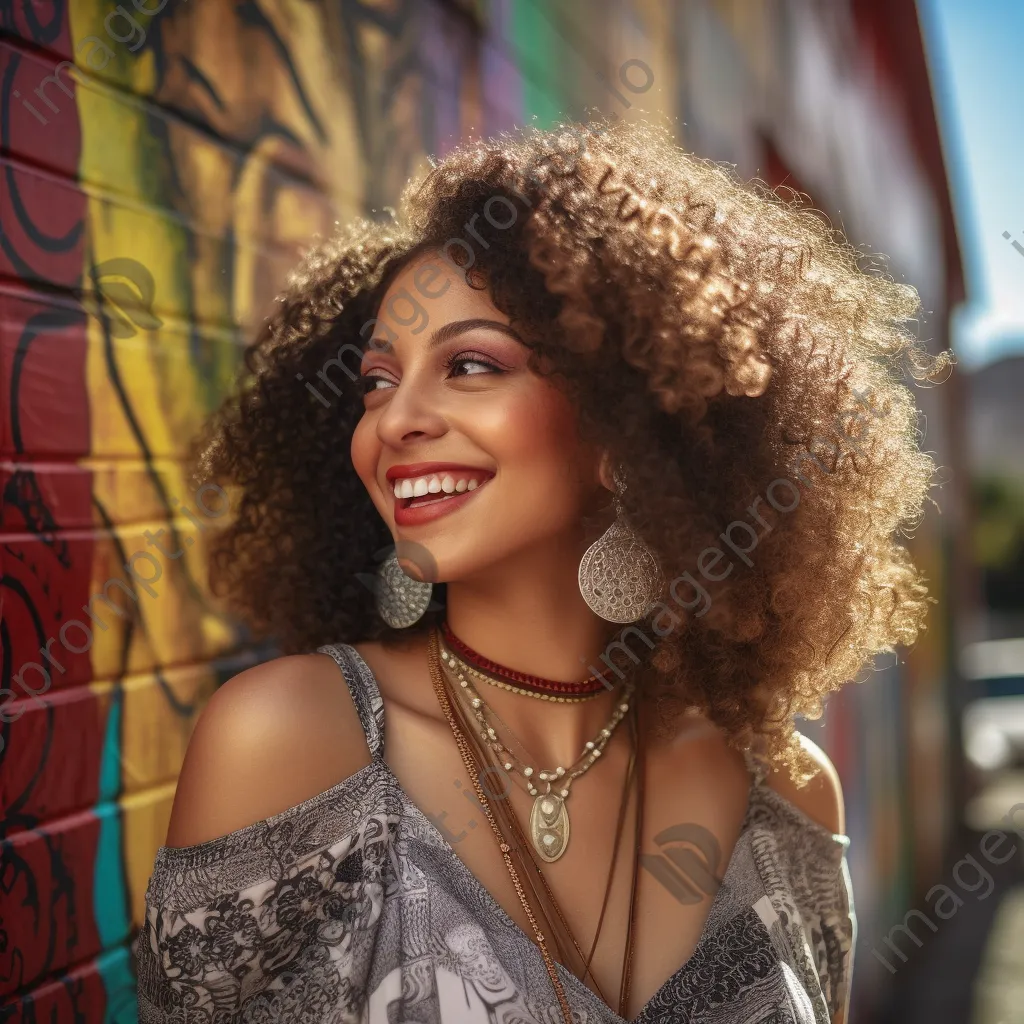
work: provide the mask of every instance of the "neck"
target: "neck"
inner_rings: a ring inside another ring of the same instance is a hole
[[[517,555],[514,563],[490,567],[486,576],[447,583],[447,622],[454,633],[477,652],[507,668],[558,681],[579,681],[599,671],[613,689],[581,703],[561,704],[509,692],[482,682],[475,684],[482,698],[501,718],[545,768],[572,762],[582,747],[605,724],[621,694],[620,680],[602,657],[613,628],[589,610],[578,589],[577,576],[579,557],[573,544],[559,544],[530,556]]]

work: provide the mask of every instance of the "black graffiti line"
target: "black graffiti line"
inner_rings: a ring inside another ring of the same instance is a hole
[[[14,78],[21,61],[21,53],[12,53],[11,58],[6,70],[0,89],[0,98],[2,98],[4,118],[0,125],[0,141],[4,150],[9,151],[13,148],[11,144],[10,127],[11,120],[10,111],[10,104]]]
[[[53,926],[56,906],[61,897],[65,898],[67,906],[67,921],[69,933],[64,948],[78,946],[78,914],[73,872],[68,869],[62,847],[64,838],[64,833],[48,833],[37,828],[37,833],[42,839],[50,859],[50,874],[51,882],[49,908],[49,944],[43,967],[30,984],[36,984],[52,972],[56,944],[57,928]],[[72,963],[80,957],[73,955],[69,958]]]
[[[5,486],[1,500],[7,505],[18,510],[24,519],[28,531],[39,538],[53,553],[59,564],[67,570],[72,566],[67,542],[60,539],[59,526],[52,512],[46,504],[39,487],[37,475],[33,469],[24,469],[19,466],[13,473]]]
[[[45,234],[36,227],[22,203],[19,191],[16,187],[13,166],[9,163],[5,163],[5,171],[9,192],[16,216],[27,236],[43,251],[57,253],[70,251],[77,245],[83,229],[82,219],[61,238]],[[13,53],[8,65],[2,85],[2,96],[6,115],[0,128],[0,140],[7,151],[12,150],[10,131],[11,94],[13,89],[13,82],[21,62],[21,54]]]
[[[23,12],[33,35],[33,41],[44,45],[52,43],[58,39],[64,23],[64,0],[55,0],[52,19],[45,27],[36,20],[34,10],[34,0],[23,0]]]
[[[47,715],[47,729],[40,762],[25,789],[4,811],[0,819],[0,840],[16,827],[30,829],[38,825],[38,819],[32,816],[23,814],[22,810],[40,779],[53,743],[55,728],[53,704],[44,701]],[[5,688],[12,688],[8,685],[13,681],[13,674],[7,675],[7,671],[12,671],[11,648],[11,639],[6,622],[0,619],[0,638],[4,646],[4,678]],[[12,581],[17,586],[11,586],[12,580],[8,577],[2,577],[0,581],[0,589],[4,586],[16,591],[20,589],[25,593],[18,580]],[[26,596],[25,603],[31,613],[35,612]],[[40,621],[37,627],[41,632],[43,627]],[[5,726],[12,724],[5,721]],[[5,742],[4,751],[8,749]]]
[[[136,623],[140,626],[144,639],[149,639],[141,611],[139,596],[136,587],[136,581],[133,573],[128,573],[129,579],[126,584],[130,589],[136,608],[129,614],[130,605],[125,606],[125,614],[126,624],[119,659],[119,663],[114,682],[120,681],[127,672],[128,659],[133,633]],[[125,550],[116,532],[115,526],[106,509],[94,493],[90,498],[101,519],[117,554],[117,560],[122,565],[126,565],[128,560],[125,555]],[[90,605],[92,594],[83,607],[84,612]],[[97,592],[106,595],[106,591],[102,588]]]
[[[201,343],[199,326],[194,308],[188,319],[189,354],[197,365],[201,362]],[[150,131],[159,148],[169,152],[171,146],[167,121],[149,115],[148,120]],[[169,191],[184,201],[187,191],[181,179],[176,162],[171,161],[168,168]],[[184,261],[187,266],[196,266],[198,262],[197,244],[194,231],[187,231],[183,234],[185,250]],[[225,283],[225,294],[234,294],[234,266],[220,269],[229,278]],[[216,387],[213,374],[203,374],[202,378],[208,396]],[[232,187],[236,186],[242,171],[241,161],[236,161],[232,169]],[[233,227],[229,226],[226,241],[227,251],[233,251]],[[189,294],[191,299],[193,288],[189,281]]]
[[[377,7],[354,0],[354,5],[362,19],[382,30],[394,39],[398,38],[409,19],[412,9],[409,0],[405,0],[400,4],[393,17],[389,17],[386,11]]]
[[[37,228],[23,204],[16,183],[13,166],[8,162],[5,169],[10,199],[18,222],[29,239],[45,252],[57,254],[69,252],[78,244],[84,227],[82,218],[62,237],[47,235]]]
[[[4,232],[2,223],[0,223],[0,247],[9,260],[19,276],[26,280],[40,279],[45,280],[42,274],[37,271],[24,261]]]
[[[321,144],[327,142],[327,132],[315,111],[301,83],[291,54],[273,26],[253,0],[246,0],[237,9],[238,16],[241,21],[265,32],[285,67],[296,91],[300,104],[304,110]]]
[[[2,660],[0,664],[0,681],[6,681],[12,679],[13,665],[13,654],[9,632],[6,623],[0,614],[0,656]],[[11,723],[7,722],[4,716],[0,714],[0,736],[3,742],[0,746],[0,768],[6,756],[5,752],[8,748],[7,742],[9,738]],[[0,818],[0,829],[2,829],[2,818]]]
[[[14,72],[20,59],[20,54],[14,54],[6,72],[2,86],[2,101],[4,105],[4,117],[0,119],[0,141],[5,149],[10,149],[10,92],[13,82]],[[0,248],[7,256],[16,272],[23,278],[30,279],[48,280],[42,272],[37,271],[24,260],[12,241],[4,232],[2,221],[0,221]],[[9,164],[5,169],[10,172]]]
[[[220,112],[226,111],[226,105],[214,86],[193,61],[187,57],[183,56],[178,58],[188,77],[206,93]]]
[[[196,712],[197,703],[185,704],[179,701],[164,677],[162,667],[155,664],[153,671],[159,687],[168,701],[173,711],[181,717],[189,717]],[[129,563],[125,550],[109,514],[99,500],[94,495],[92,501],[100,516],[109,534],[117,552],[119,561],[123,564]],[[128,627],[125,632],[116,682],[120,682],[127,673],[128,658],[135,619],[128,619]],[[150,642],[151,649],[153,648],[152,639],[141,611],[133,577],[130,584],[136,603],[137,622],[144,639]]]
[[[84,1024],[88,1019],[88,1003],[82,1006],[78,1005],[87,995],[84,977],[67,972],[61,975],[59,982],[64,989],[70,1003],[74,1008],[74,1024]],[[107,1014],[110,1015],[110,1000],[111,994],[108,989],[106,993],[107,1003]],[[116,1024],[119,1019],[116,1013],[109,1018]]]
[[[168,516],[168,527],[179,550],[183,550],[184,546],[174,522],[174,515],[169,498],[154,463],[154,458],[130,400],[116,361],[110,325],[104,308],[101,303],[96,313],[103,330],[104,357],[109,377],[133,436],[142,453],[146,471]],[[182,566],[182,573],[191,594],[203,608],[209,610],[207,603],[185,562]],[[96,267],[94,259],[90,259],[90,274],[95,289],[100,290],[95,274]]]
[[[42,617],[37,609],[24,585],[19,579],[5,574],[0,579],[0,588],[6,587],[22,599],[24,606],[28,609],[37,632],[37,639],[41,647],[46,641],[45,627]],[[10,682],[13,676],[5,678],[5,682]]]
[[[22,334],[18,341],[12,361],[10,392],[12,438],[16,454],[24,454],[20,423],[19,391],[23,364],[28,352],[28,348],[43,329],[58,327],[62,328],[73,325],[80,315],[77,311],[65,310],[49,310],[33,316],[26,324]]]
[[[0,851],[3,855],[4,870],[0,875],[0,895],[6,896],[13,892],[21,875],[25,875],[27,894],[21,902],[21,906],[35,910],[35,930],[38,931],[39,907],[38,884],[25,859],[18,853],[16,848],[8,839],[0,844]],[[24,956],[18,945],[11,945],[11,970],[0,978],[17,992],[24,987]],[[5,1008],[0,1005],[0,1013]]]
[[[352,4],[351,0],[343,0],[341,7],[341,18],[344,29],[343,36],[345,40],[349,65],[352,70],[350,85],[354,100],[354,108],[359,139],[364,154],[372,154],[370,135],[365,61],[358,44],[359,15],[364,13],[360,4]],[[373,193],[373,167],[370,159],[364,170],[364,193],[369,198]]]

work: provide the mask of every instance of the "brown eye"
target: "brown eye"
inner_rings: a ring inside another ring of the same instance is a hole
[[[500,374],[507,372],[490,360],[476,353],[459,353],[446,360],[446,366],[449,377],[476,375],[483,373],[495,373]]]

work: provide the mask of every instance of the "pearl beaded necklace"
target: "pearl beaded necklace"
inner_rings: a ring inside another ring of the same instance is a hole
[[[528,793],[535,798],[531,819],[531,840],[540,857],[550,863],[561,857],[568,845],[570,826],[566,803],[572,782],[587,772],[601,755],[615,730],[629,710],[633,686],[627,683],[621,700],[617,703],[607,724],[594,739],[586,742],[580,756],[567,768],[559,765],[553,769],[537,771],[517,758],[500,740],[486,713],[487,706],[467,678],[468,666],[445,645],[440,652],[441,662],[454,673],[480,728],[480,736],[500,760],[505,770],[522,774]],[[533,775],[547,786],[543,793],[533,782]],[[557,792],[552,792],[553,784],[564,780]]]

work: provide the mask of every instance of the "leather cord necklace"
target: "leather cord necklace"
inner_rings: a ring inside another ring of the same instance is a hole
[[[589,976],[598,995],[606,1004],[611,1005],[592,972],[591,966],[599,941],[608,904],[621,842],[630,791],[636,778],[637,755],[636,728],[630,731],[632,742],[629,763],[624,777],[610,863],[605,885],[601,908],[589,954],[585,956],[535,858],[530,856],[524,831],[511,807],[506,808],[505,818],[508,831],[514,839],[518,849],[527,853],[526,866],[543,892],[547,901],[583,964],[582,974],[576,974],[584,984]],[[634,870],[639,862],[639,846],[636,846]],[[635,890],[635,869],[630,894]],[[631,726],[635,726],[635,721],[631,720]]]
[[[549,904],[584,965],[583,981],[589,975],[593,978],[590,967],[605,914],[624,818],[625,798],[621,804],[612,861],[597,930],[589,957],[584,957],[538,865],[529,852],[526,839],[513,812],[508,808],[505,816],[517,848],[511,846],[501,831],[479,778],[480,774],[473,746],[467,737],[472,728],[461,729],[458,720],[460,710],[453,707],[454,692],[449,696],[446,678],[441,666],[439,636],[432,630],[428,646],[428,664],[432,682],[440,707],[448,722],[471,784],[500,850],[512,883],[534,935],[561,1010],[564,1024],[573,1024],[573,1016],[545,936],[527,896],[523,882],[513,862],[512,854],[517,852],[526,870],[532,869]],[[623,1015],[628,1001],[631,983],[644,800],[644,758],[638,754],[638,730],[635,718],[630,718],[634,741],[630,775],[635,774],[637,781],[634,858],[630,892],[627,929],[619,996],[619,1015]],[[609,1005],[594,979],[600,998]]]

